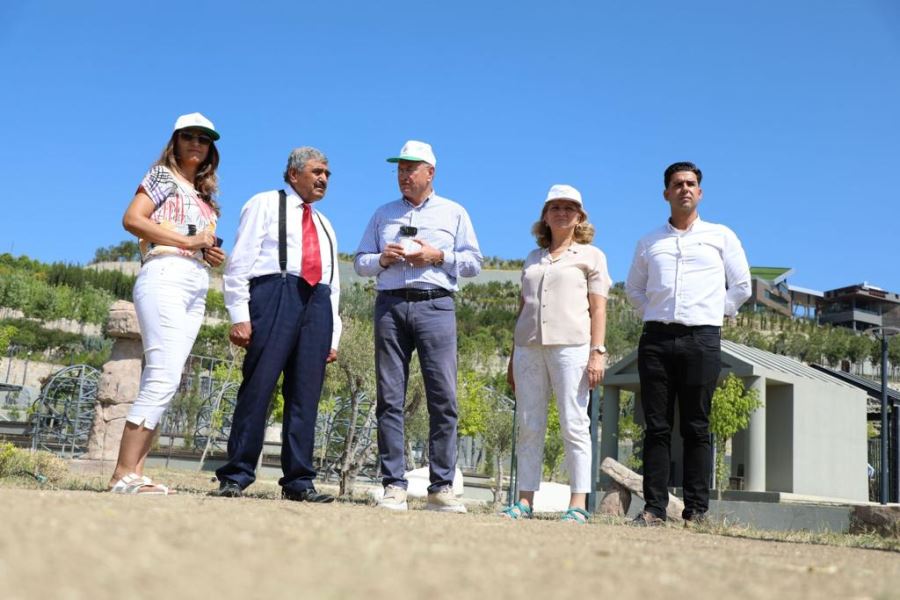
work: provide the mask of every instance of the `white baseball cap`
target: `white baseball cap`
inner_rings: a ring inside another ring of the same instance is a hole
[[[200,129],[208,133],[213,140],[218,140],[221,136],[215,129],[213,123],[199,112],[182,115],[176,120],[173,131],[189,128],[193,128]]]
[[[425,162],[436,167],[436,158],[433,152],[431,145],[420,141],[412,140],[408,140],[401,149],[399,156],[388,158],[386,162],[396,163],[402,160],[410,161]]]
[[[575,202],[580,206],[583,206],[581,193],[575,188],[569,185],[561,184],[554,184],[549,190],[545,199],[545,203],[555,200],[569,200]]]

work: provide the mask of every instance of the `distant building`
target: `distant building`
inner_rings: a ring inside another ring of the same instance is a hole
[[[795,316],[812,319],[816,317],[823,296],[822,292],[787,284],[787,278],[795,272],[791,268],[783,267],[751,267],[752,287],[751,297],[744,307],[753,312],[772,312],[788,317]]]
[[[845,327],[858,331],[864,331],[872,327],[883,326],[900,327],[900,295],[882,289],[865,283],[859,284],[833,290],[826,291],[821,305],[819,319],[821,323]]]

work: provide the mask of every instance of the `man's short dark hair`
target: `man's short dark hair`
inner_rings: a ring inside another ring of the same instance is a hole
[[[664,177],[664,184],[665,188],[668,188],[669,183],[673,175],[678,172],[688,171],[692,172],[696,175],[698,184],[702,181],[702,172],[693,162],[676,162],[671,165],[665,170]]]

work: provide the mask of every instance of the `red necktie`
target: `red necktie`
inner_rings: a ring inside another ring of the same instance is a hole
[[[311,286],[315,286],[321,279],[322,275],[322,267],[318,235],[312,217],[312,210],[309,204],[303,202],[302,231],[302,254],[301,275]]]

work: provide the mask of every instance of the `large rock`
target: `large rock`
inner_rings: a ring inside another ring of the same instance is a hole
[[[540,481],[539,488],[534,494],[533,511],[536,513],[552,513],[563,512],[567,510],[570,504],[571,491],[570,486],[554,482]]]
[[[116,460],[125,424],[125,418],[139,391],[143,351],[136,314],[132,302],[118,301],[111,306],[106,328],[107,334],[115,339],[109,361],[103,365],[97,393],[95,415],[88,443],[87,458],[97,460]]]
[[[116,461],[126,421],[124,417],[108,421],[95,416],[88,443],[87,460],[103,460]]]
[[[643,499],[642,476],[636,473],[622,464],[610,457],[606,457],[601,464],[601,470],[608,475],[625,490],[637,495]],[[670,493],[667,509],[667,519],[677,521],[682,520],[682,515],[684,508],[684,504],[682,500]],[[614,506],[612,500],[609,501],[608,506]],[[601,511],[604,508],[601,502]],[[630,505],[630,497],[628,501]]]
[[[113,404],[132,403],[139,391],[142,362],[142,345],[140,340],[128,339],[117,339],[114,344],[110,359],[103,365],[98,390],[98,400],[103,404]]]
[[[140,329],[133,303],[122,300],[118,300],[110,306],[106,327],[107,334],[111,337],[130,339],[141,339]]]
[[[631,491],[626,488],[617,482],[613,481],[612,485],[601,500],[598,511],[602,514],[620,517],[624,517],[627,513],[631,504]]]
[[[900,506],[865,505],[852,507],[849,533],[865,533],[874,532],[889,537],[900,537]]]

